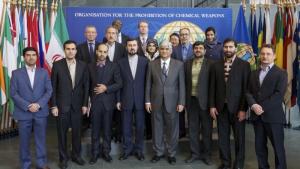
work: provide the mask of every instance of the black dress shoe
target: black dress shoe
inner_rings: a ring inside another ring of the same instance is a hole
[[[76,157],[78,158],[74,157],[74,159],[72,156],[72,161],[79,165],[83,166],[85,163],[85,161],[80,157]]]
[[[195,161],[195,160],[199,160],[199,157],[195,156],[192,156],[185,160],[186,163],[191,163]]]
[[[157,163],[155,162],[161,161],[159,160],[165,156],[161,155],[163,156],[158,156],[156,155],[152,157],[151,162],[153,163]]]
[[[204,158],[201,160],[207,165],[212,165],[212,162],[210,158],[208,157]]]
[[[108,154],[103,154],[103,156],[102,156],[105,161],[107,162],[111,162],[112,161],[112,157]]]
[[[168,157],[168,160],[169,164],[174,165],[176,164],[176,158],[174,157]]]
[[[60,169],[65,169],[69,166],[68,165],[67,161],[60,161],[59,166]]]
[[[144,161],[145,158],[143,153],[139,152],[138,151],[135,155],[138,160],[140,161]]]
[[[98,158],[98,156],[92,156],[89,162],[89,164],[93,165],[94,164],[97,162]]]
[[[146,140],[151,140],[152,138],[152,134],[147,134],[146,136]]]
[[[120,162],[121,161],[128,159],[129,155],[130,154],[122,153],[120,157],[119,158]]]

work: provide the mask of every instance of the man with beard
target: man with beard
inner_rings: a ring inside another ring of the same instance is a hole
[[[208,108],[208,98],[209,76],[209,72],[211,65],[211,61],[205,58],[204,57],[205,53],[204,42],[197,41],[193,44],[194,58],[189,60],[185,63],[186,91],[186,107],[188,115],[189,132],[190,140],[190,146],[191,156],[185,162],[190,163],[195,160],[202,159],[205,164],[210,165],[211,163],[210,157],[211,149],[212,125],[212,120],[209,115]],[[200,132],[202,136],[202,146],[200,143]]]
[[[110,162],[113,160],[109,154],[111,150],[111,136],[112,118],[113,112],[115,108],[116,102],[116,94],[118,90],[122,87],[122,82],[118,65],[116,63],[112,63],[108,58],[107,60],[108,52],[108,48],[106,44],[100,43],[96,49],[97,63],[90,63],[88,66],[90,78],[90,85],[91,109],[91,116],[92,134],[91,138],[92,142],[92,156],[89,163],[91,164],[95,164],[102,150],[102,156],[105,161]],[[103,128],[103,142],[101,147],[100,145],[100,132]]]
[[[205,42],[205,46],[206,52],[205,57],[212,60],[218,60],[222,59],[222,43],[217,40],[216,37],[216,32],[214,27],[208,27],[205,31],[205,35],[206,37]]]
[[[128,57],[121,59],[118,63],[120,68],[121,76],[123,83],[123,88],[121,89],[119,94],[117,107],[119,111],[122,111],[123,147],[123,152],[119,159],[123,160],[127,159],[129,155],[134,154],[136,155],[137,159],[141,161],[144,160],[143,150],[144,144],[144,122],[145,120],[144,115],[145,113],[144,108],[144,104],[145,80],[147,68],[148,61],[145,57],[137,56],[138,44],[136,39],[128,39],[127,43],[127,47]],[[132,138],[132,134],[133,118],[135,121],[135,136]],[[135,142],[132,143],[133,138],[135,138]],[[133,114],[135,114],[134,119]]]
[[[250,66],[248,62],[242,60],[236,56],[237,45],[235,40],[229,38],[224,40],[223,47],[224,59],[218,61],[212,66],[210,76],[209,103],[211,117],[216,121],[217,119],[220,156],[222,164],[219,167],[219,169],[230,169],[231,167],[230,134],[231,126],[233,131],[235,143],[235,159],[233,169],[240,169],[244,167],[245,153],[245,120],[247,107],[245,95],[247,88],[248,78],[250,71]]]

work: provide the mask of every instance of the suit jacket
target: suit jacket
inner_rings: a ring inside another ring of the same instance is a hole
[[[204,57],[203,61],[199,75],[198,79],[197,90],[197,96],[201,110],[207,110],[208,108],[208,99],[209,79],[209,72],[212,62],[209,60],[205,58]],[[194,59],[192,59],[185,62],[185,67],[186,95],[186,108],[189,109],[190,109],[191,105],[191,101],[192,81],[192,67]]]
[[[185,83],[184,70],[184,66],[183,62],[176,60],[171,58],[169,67],[168,76],[163,84],[162,78],[161,59],[159,59],[149,62],[147,73],[145,95],[145,103],[151,103],[153,111],[160,111],[164,101],[165,107],[168,113],[176,113],[176,109],[177,105],[185,105]]]
[[[127,54],[125,47],[121,44],[117,42],[115,42],[115,51],[113,59],[113,61],[111,62],[118,63],[116,62],[126,56],[126,52]]]
[[[138,49],[137,54],[140,56],[145,56],[145,54],[142,48],[142,41],[141,41],[139,36],[137,37],[136,38],[136,39],[138,43]],[[151,38],[151,36],[150,38],[148,34],[148,38],[146,40],[147,43],[147,40]]]
[[[90,84],[89,91],[91,99],[92,106],[93,108],[93,104],[97,104],[98,100],[98,98],[100,98],[106,110],[113,110],[115,109],[116,101],[116,94],[118,90],[122,87],[122,80],[120,75],[120,71],[118,66],[117,63],[113,63],[108,60],[110,59],[107,59],[105,64],[104,71],[104,75],[102,84],[106,85],[107,89],[107,91],[101,94],[96,95],[94,92],[94,88],[98,85],[97,78],[97,68],[96,63],[90,63],[88,66],[90,77]]]
[[[79,60],[83,61],[88,64],[88,63],[93,62],[97,61],[96,60],[96,56],[95,54],[96,48],[99,43],[100,42],[95,42],[95,48],[93,56],[91,58],[89,51],[89,47],[88,42],[84,42],[82,43],[77,46],[77,50],[76,59]]]
[[[175,59],[182,61],[184,61],[183,59],[182,52],[182,46],[180,43],[177,47],[173,48],[172,57]],[[190,60],[188,59],[192,59],[194,55],[193,56],[193,51],[192,46],[193,45],[189,44],[187,55],[187,57],[185,61]]]
[[[121,37],[122,41],[121,44],[125,47],[126,47],[128,38],[130,38],[128,36],[122,33],[121,32]],[[106,37],[103,38],[103,43],[106,43],[107,41]],[[117,33],[117,37],[118,39],[118,35]]]
[[[14,110],[13,115],[14,119],[19,120],[27,120],[36,118],[41,117],[47,117],[49,112],[48,102],[51,96],[52,92],[52,88],[50,79],[48,75],[47,71],[41,68],[36,68],[34,79],[34,84],[32,89],[28,75],[25,67],[13,71],[11,80],[10,91],[11,96],[14,102]],[[32,103],[39,103],[40,107],[39,111],[35,113],[29,112],[28,106]]]
[[[269,71],[265,77],[263,81],[262,85],[260,85],[259,78],[260,69],[251,72],[249,83],[248,90],[246,94],[247,101],[250,107],[254,104],[260,104],[265,112],[261,115],[261,119],[265,122],[272,123],[285,123],[285,117],[283,109],[282,104],[284,100],[284,96],[287,86],[287,72],[274,65]],[[252,120],[256,120],[258,116],[252,111],[250,116]]]
[[[232,64],[232,65],[227,82],[225,82],[224,75],[224,59],[217,61],[212,65],[210,74],[209,103],[209,107],[216,107],[218,112],[222,112],[225,102],[225,97],[227,100],[227,104],[228,108],[231,113],[236,113],[239,111],[246,111],[247,107],[245,95],[247,88],[248,81],[248,77],[250,73],[250,67],[249,63],[237,57],[236,57]]]
[[[133,78],[130,67],[128,57],[122,58],[118,63],[120,68],[123,85],[122,89],[120,91],[118,101],[122,103],[122,109],[132,109],[135,104],[137,110],[144,110],[145,88],[146,73],[147,73],[148,60],[144,57],[140,56],[138,56],[138,61],[136,73],[135,75],[135,79],[133,79]]]
[[[58,61],[53,64],[51,77],[53,89],[53,93],[51,101],[52,107],[57,106],[59,111],[68,112],[72,106],[76,111],[80,111],[82,106],[88,106],[88,99],[89,79],[87,65],[82,61],[76,59],[75,80],[75,85],[72,89],[72,82],[67,63],[65,58]]]

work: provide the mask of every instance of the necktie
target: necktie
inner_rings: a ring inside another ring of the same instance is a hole
[[[144,53],[146,49],[146,38],[144,37],[142,37],[142,49]]]
[[[182,54],[183,58],[182,57],[183,61],[185,61],[187,57],[187,47],[185,46],[183,46],[183,54],[182,52],[183,56]]]
[[[91,59],[93,57],[94,53],[93,47],[93,43],[89,43],[89,52]]]
[[[167,73],[166,62],[163,62],[162,74],[163,76],[162,75],[163,79],[163,81],[164,83],[167,77]]]

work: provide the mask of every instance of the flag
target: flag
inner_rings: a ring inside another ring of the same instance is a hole
[[[64,57],[63,43],[67,40],[69,39],[69,37],[66,25],[61,2],[59,2],[58,7],[57,15],[55,21],[55,22],[51,36],[49,46],[46,57],[46,60],[49,66],[52,68],[52,63],[55,61],[60,59]]]
[[[297,56],[296,60],[298,60],[299,62],[300,56],[300,10],[299,12],[298,19],[297,23],[298,22],[297,28],[294,35],[294,41],[296,42],[297,46]],[[298,96],[297,103],[300,108],[300,91],[299,89],[297,92],[297,98]],[[300,87],[300,76],[298,72],[297,76],[297,82],[298,90]],[[297,67],[299,73],[299,71],[299,66]]]
[[[240,5],[239,12],[236,21],[235,29],[234,30],[233,37],[237,42],[242,43],[251,44],[250,37],[249,39],[249,34],[247,28],[246,19],[245,21],[244,11],[242,5]]]
[[[10,95],[10,90],[9,88],[10,84],[10,80],[12,73],[12,71],[16,69],[17,67],[17,57],[14,51],[13,40],[10,27],[11,27],[11,25],[9,15],[9,8],[8,6],[5,13],[4,28],[4,29],[2,41],[2,47],[3,51],[2,55],[3,59],[3,71],[5,83],[6,90],[5,92],[9,102],[9,112],[12,112],[13,108],[13,106],[11,98],[9,97]]]
[[[1,101],[0,99],[0,104],[3,105],[7,102],[6,90],[5,83],[5,79],[3,69],[2,55],[2,51],[0,48],[0,97]],[[1,117],[1,113],[0,115]]]
[[[51,35],[50,26],[48,14],[48,11],[46,7],[45,12],[45,23],[44,27],[45,41],[45,46],[47,52],[48,49]]]
[[[253,23],[252,30],[251,39],[253,51],[256,55],[257,57],[258,55],[258,35],[257,28],[256,15],[254,11],[253,19]]]
[[[284,61],[283,54],[283,36],[284,32],[283,27],[282,14],[280,10],[280,8],[278,8],[275,18],[275,24],[273,36],[272,41],[273,46],[275,46],[275,52],[276,56],[275,63],[278,67],[283,68],[283,59]]]
[[[258,44],[257,42],[258,46],[258,50],[260,50],[261,46],[262,48],[263,40],[263,25],[262,16],[261,9],[260,7],[260,12],[258,29]],[[258,52],[259,54],[259,51]]]
[[[270,12],[268,8],[265,8],[264,18],[263,31],[264,29],[263,38],[263,43],[267,44],[271,44],[271,33],[270,18]]]
[[[24,25],[22,24],[24,24],[23,19],[22,9],[20,6],[19,13],[19,29],[20,27],[19,34],[18,50],[17,66],[19,68],[24,66],[24,62],[23,58],[22,54],[23,56],[22,52],[24,48],[24,38],[23,34],[24,30],[22,29],[24,29]]]

